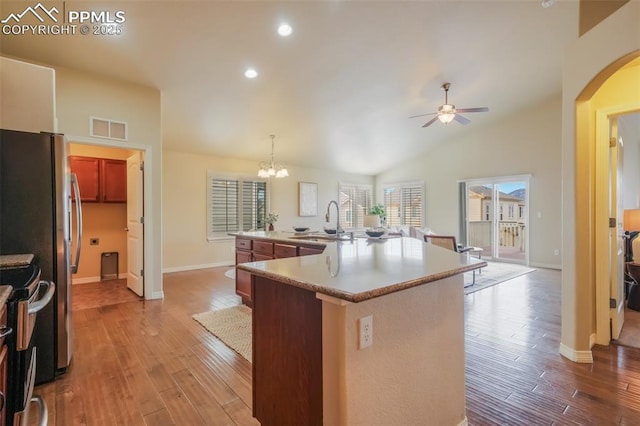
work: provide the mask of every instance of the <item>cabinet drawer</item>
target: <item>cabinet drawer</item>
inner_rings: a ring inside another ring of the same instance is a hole
[[[251,262],[253,260],[251,252],[242,250],[237,250],[236,253],[236,264]]]
[[[297,257],[297,246],[292,245],[278,244],[274,244],[274,254],[276,259],[280,258]]]
[[[253,249],[254,253],[258,253],[271,256],[273,255],[273,248],[274,244],[270,242],[260,241],[254,240],[253,243]]]
[[[254,253],[253,257],[254,259],[254,261],[262,261],[273,260],[273,256],[264,254]]]
[[[246,271],[236,269],[236,293],[244,298],[251,299],[251,274]]]
[[[313,255],[322,253],[324,250],[324,248],[314,247],[302,247],[302,246],[298,248],[299,256]]]
[[[236,248],[241,249],[247,250],[251,250],[252,248],[252,240],[248,239],[240,238],[236,238]]]

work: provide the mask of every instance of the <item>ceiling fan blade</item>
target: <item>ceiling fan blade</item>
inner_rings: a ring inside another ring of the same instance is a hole
[[[438,116],[437,116],[433,118],[421,127],[423,127],[423,128],[427,127],[433,123],[437,120],[438,120]]]
[[[457,108],[456,111],[459,112],[463,112],[467,113],[474,112],[488,112],[490,108],[486,107],[478,107],[476,108]]]
[[[470,123],[470,120],[458,114],[457,113],[454,117],[454,120],[464,125],[466,125]]]
[[[416,115],[408,117],[409,118],[413,118],[420,117],[424,116],[437,114],[437,112],[432,112],[434,113],[429,113]]]

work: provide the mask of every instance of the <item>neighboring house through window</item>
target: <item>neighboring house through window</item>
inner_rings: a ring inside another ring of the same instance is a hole
[[[229,232],[256,230],[264,230],[265,226],[267,186],[265,181],[242,177],[230,177],[208,172],[207,177],[207,239],[211,240],[218,238],[227,237]]]
[[[339,183],[340,220],[342,228],[346,229],[353,228],[364,228],[364,216],[368,214],[372,206],[373,192],[372,186],[368,185],[344,183]]]
[[[383,185],[384,203],[386,214],[386,226],[395,226],[406,225],[419,227],[423,226],[424,198],[424,184],[419,182],[409,182],[411,183],[391,184]]]

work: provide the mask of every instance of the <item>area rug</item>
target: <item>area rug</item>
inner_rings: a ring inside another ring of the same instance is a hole
[[[475,275],[475,284],[473,284],[473,272],[468,272],[464,274],[465,295],[473,293],[531,272],[535,270],[526,266],[516,264],[497,262],[487,262],[487,267],[481,269],[481,274],[477,269]]]
[[[252,316],[251,309],[244,305],[213,311],[195,314],[191,317],[201,324],[207,330],[248,361],[251,362],[252,354],[252,341],[251,337],[252,329]]]

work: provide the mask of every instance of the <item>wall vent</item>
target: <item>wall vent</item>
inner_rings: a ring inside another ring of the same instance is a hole
[[[90,117],[90,136],[112,139],[125,141],[128,140],[128,124],[125,122],[121,122],[113,120],[94,117]]]

